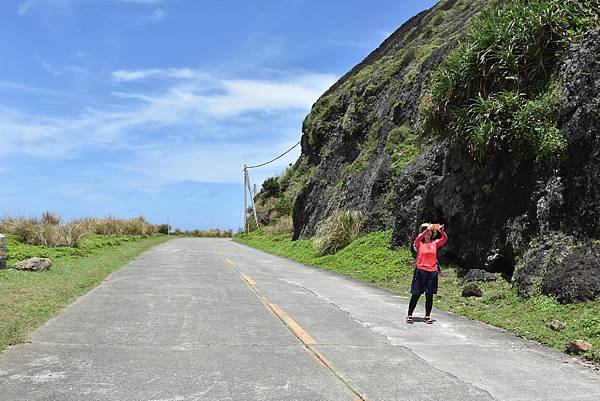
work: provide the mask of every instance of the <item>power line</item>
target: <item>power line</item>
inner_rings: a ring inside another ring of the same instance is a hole
[[[249,169],[261,167],[271,163],[277,160],[285,155],[291,151],[301,143],[301,141],[299,141],[293,146],[289,149],[280,155],[273,159],[269,161],[258,165],[250,166],[245,167],[245,169]]]
[[[252,194],[252,190],[250,186],[250,178],[247,170],[251,169],[261,167],[271,163],[279,159],[291,151],[299,145],[302,141],[298,141],[295,145],[280,155],[275,158],[264,163],[252,166],[248,166],[244,165],[243,173],[244,177],[244,185],[243,183],[244,191],[244,204],[243,208],[244,231],[249,232],[247,213],[247,190],[250,195],[251,206],[253,210],[254,218],[257,229],[259,226],[258,217],[257,215],[256,206],[254,202],[254,196],[256,196],[256,193]]]

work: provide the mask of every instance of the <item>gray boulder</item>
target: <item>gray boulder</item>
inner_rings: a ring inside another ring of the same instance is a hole
[[[13,268],[18,270],[35,271],[41,271],[46,270],[50,268],[52,264],[51,260],[47,258],[39,258],[35,257],[16,263]]]
[[[469,269],[463,277],[463,280],[467,282],[478,282],[476,281],[485,282],[498,280],[496,274],[479,269]]]

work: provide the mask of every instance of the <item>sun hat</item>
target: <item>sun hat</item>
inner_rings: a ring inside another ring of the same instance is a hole
[[[419,233],[421,233],[428,228],[432,227],[432,234],[435,235],[439,230],[439,224],[423,223],[419,226]]]

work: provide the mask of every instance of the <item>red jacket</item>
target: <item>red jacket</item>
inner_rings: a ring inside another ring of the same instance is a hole
[[[426,230],[417,236],[414,242],[415,247],[417,250],[416,267],[421,270],[433,272],[437,271],[437,250],[446,243],[448,238],[444,230],[441,230],[442,238],[427,243],[421,241],[423,240]]]

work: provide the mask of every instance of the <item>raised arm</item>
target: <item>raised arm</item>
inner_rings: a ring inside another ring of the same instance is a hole
[[[447,234],[445,233],[445,229],[444,225],[441,225],[440,228],[441,238],[435,241],[436,245],[437,250],[447,242],[448,238]]]
[[[429,228],[427,228],[416,237],[414,241],[414,245],[417,250],[418,251],[422,242],[422,240],[426,232],[431,231],[431,229]]]

